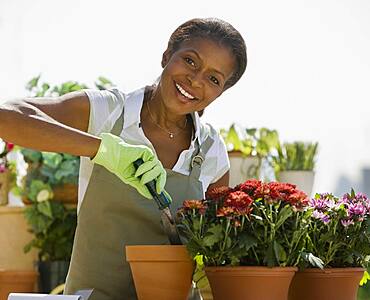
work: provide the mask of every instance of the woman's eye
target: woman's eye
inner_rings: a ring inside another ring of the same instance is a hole
[[[216,77],[212,76],[211,75],[210,79],[214,84],[219,85],[219,81]]]
[[[195,63],[191,58],[187,57],[186,56],[185,60],[187,63],[194,67],[196,66]]]

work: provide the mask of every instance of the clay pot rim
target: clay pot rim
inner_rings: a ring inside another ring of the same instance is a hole
[[[39,275],[40,274],[36,271],[28,270],[22,271],[24,270],[6,270],[0,269],[0,282],[9,282],[13,283],[15,279],[19,283],[23,282],[27,282],[35,280]]]
[[[246,274],[247,272],[252,276],[266,276],[277,274],[286,273],[286,275],[288,275],[292,273],[296,273],[299,269],[296,267],[277,267],[255,266],[244,266],[226,267],[219,266],[217,267],[205,267],[206,274],[207,273],[220,273],[225,272],[239,274]]]
[[[182,245],[126,245],[126,260],[130,262],[137,261],[145,262],[146,261],[159,261],[157,262],[164,261],[194,262],[190,256],[186,248],[186,246]]]
[[[302,273],[319,275],[321,274],[322,275],[331,274],[333,275],[339,273],[348,273],[363,272],[367,269],[360,267],[342,267],[338,268],[335,267],[331,268],[326,268],[322,269],[314,268],[307,268],[303,270],[299,270],[298,273],[302,274]]]
[[[232,270],[239,269],[248,269],[246,268],[253,270],[294,270],[298,270],[298,267],[290,267],[292,266],[286,267],[276,267],[258,266],[206,266],[205,269],[215,270],[218,269],[229,270],[234,269]]]

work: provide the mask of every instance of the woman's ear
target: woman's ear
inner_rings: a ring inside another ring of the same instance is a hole
[[[165,67],[167,64],[171,56],[170,54],[170,50],[168,47],[167,50],[163,53],[162,57],[162,61],[161,64],[162,68],[166,68]]]

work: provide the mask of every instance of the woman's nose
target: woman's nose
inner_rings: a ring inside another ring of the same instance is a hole
[[[193,72],[192,74],[188,74],[187,77],[187,81],[188,79],[189,83],[192,87],[197,87],[195,88],[202,87],[202,80],[203,80],[201,72]]]

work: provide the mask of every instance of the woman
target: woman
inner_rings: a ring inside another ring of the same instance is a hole
[[[144,183],[155,179],[157,192],[166,191],[173,199],[171,207],[175,211],[185,199],[203,197],[206,190],[217,186],[228,185],[229,167],[226,148],[221,138],[212,127],[201,123],[197,112],[202,111],[225,91],[239,80],[246,68],[246,48],[243,38],[230,24],[218,19],[193,19],[181,25],[173,32],[162,58],[163,71],[157,84],[140,89],[129,94],[125,94],[115,89],[107,91],[86,90],[72,93],[53,99],[37,98],[14,101],[3,104],[0,109],[0,137],[22,146],[40,150],[66,153],[81,156],[81,166],[80,170],[78,220],[70,268],[66,284],[66,293],[72,293],[79,289],[94,288],[93,299],[137,299],[129,268],[122,252],[126,244],[163,244],[168,242],[159,222],[159,213],[153,201],[147,201],[152,198]],[[144,162],[137,170],[132,163],[140,157]]]

